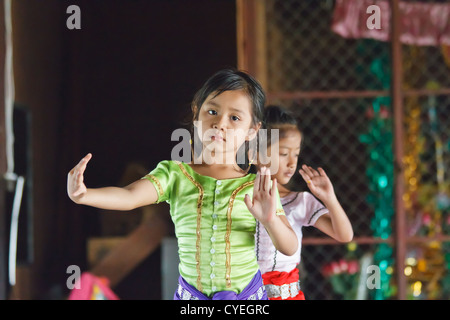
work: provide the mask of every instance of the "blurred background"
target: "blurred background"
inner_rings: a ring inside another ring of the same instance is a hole
[[[196,91],[210,75],[221,68],[236,67],[250,72],[263,84],[270,104],[279,104],[292,109],[304,133],[304,144],[299,163],[324,168],[333,182],[335,190],[353,225],[355,236],[350,244],[339,244],[313,228],[305,228],[300,273],[302,289],[309,300],[400,299],[450,299],[450,293],[450,66],[450,1],[362,0],[147,0],[45,1],[3,0],[0,7],[0,44],[1,73],[6,75],[0,82],[0,169],[4,177],[0,185],[0,299],[66,299],[70,291],[67,286],[68,267],[73,265],[105,279],[120,299],[172,299],[177,259],[172,225],[165,205],[144,207],[131,213],[111,212],[72,204],[66,193],[66,174],[88,151],[94,155],[84,176],[87,186],[125,185],[143,176],[161,160],[170,158],[175,141],[171,141],[172,132],[183,125],[190,112],[190,103]],[[74,13],[66,11],[70,5],[78,5],[81,29],[70,29],[67,24]],[[307,189],[298,175],[293,184],[298,191]]]

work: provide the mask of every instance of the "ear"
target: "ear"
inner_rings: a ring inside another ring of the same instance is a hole
[[[193,116],[192,120],[193,122],[193,126],[196,128],[201,128],[201,122],[197,119],[199,119],[199,112],[200,108],[196,105],[192,105],[192,112]],[[200,126],[197,125],[200,123]]]
[[[198,120],[198,116],[199,110],[200,108],[196,105],[191,105],[191,109],[193,117],[194,122],[196,120]]]
[[[251,127],[248,131],[248,133],[245,140],[248,141],[253,140],[256,136],[262,124],[261,122],[260,122],[255,125],[256,126]]]

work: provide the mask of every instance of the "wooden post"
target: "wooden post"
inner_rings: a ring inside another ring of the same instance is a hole
[[[238,69],[246,71],[253,75],[261,84],[266,91],[267,89],[267,61],[266,38],[265,0],[236,0],[236,5],[237,17],[236,21],[237,35]]]
[[[404,193],[403,164],[404,149],[403,145],[404,141],[404,128],[403,124],[404,116],[404,110],[403,106],[404,102],[403,89],[402,46],[400,39],[401,27],[400,23],[399,0],[391,0],[391,34],[392,66],[393,70],[392,75],[392,96],[394,120],[394,150],[396,171],[395,174],[395,233],[396,271],[398,291],[397,292],[397,297],[400,301],[406,299],[406,278],[404,274],[406,247],[406,214],[404,204],[402,198]]]

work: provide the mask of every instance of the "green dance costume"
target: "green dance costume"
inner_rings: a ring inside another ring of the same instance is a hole
[[[256,220],[249,211],[244,201],[245,193],[252,197],[255,174],[249,174],[238,178],[218,180],[211,177],[198,174],[187,164],[182,162],[165,160],[160,162],[157,167],[141,179],[147,179],[153,183],[158,193],[157,203],[165,201],[170,205],[170,214],[175,226],[175,231],[178,242],[180,263],[179,268],[180,275],[190,284],[208,297],[219,291],[234,291],[238,294],[248,285],[259,269],[255,253],[255,238]],[[277,215],[284,215],[279,195],[277,197]]]

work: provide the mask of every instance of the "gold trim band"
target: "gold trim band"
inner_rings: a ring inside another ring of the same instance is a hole
[[[236,189],[232,193],[229,201],[229,205],[227,211],[227,222],[225,238],[226,248],[225,246],[226,258],[226,276],[225,274],[226,282],[226,287],[229,288],[231,287],[231,264],[230,241],[231,227],[232,221],[231,214],[233,207],[235,198],[240,191],[246,187],[254,184],[254,181],[250,181],[243,184]]]
[[[196,252],[195,257],[196,261],[197,279],[197,290],[202,291],[201,277],[200,262],[200,253],[201,231],[201,213],[202,205],[204,194],[204,190],[201,184],[199,183],[188,173],[180,162],[176,162],[185,176],[198,188],[199,192],[199,196],[197,202],[197,215],[196,238],[197,236],[196,243]]]
[[[148,174],[142,179],[149,177],[147,178],[150,178],[157,186],[159,194],[159,198],[163,196],[164,195],[164,191],[162,187],[160,182],[159,181],[154,175]]]

